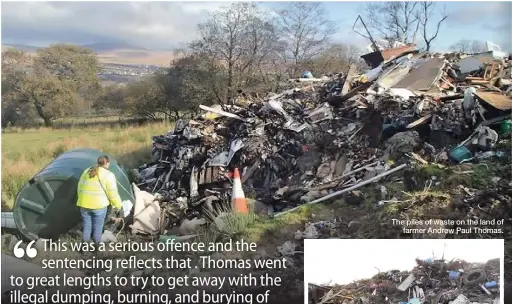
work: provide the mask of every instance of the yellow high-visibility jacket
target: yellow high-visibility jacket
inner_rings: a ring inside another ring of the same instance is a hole
[[[116,177],[112,172],[107,169],[100,167],[96,176],[92,178],[89,177],[89,168],[83,172],[80,178],[77,191],[78,197],[77,206],[79,207],[91,209],[99,209],[107,207],[111,204],[114,208],[119,209],[122,207],[122,201],[118,193]]]

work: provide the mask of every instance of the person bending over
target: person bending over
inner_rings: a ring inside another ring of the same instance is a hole
[[[110,162],[108,156],[105,155],[98,158],[97,165],[86,169],[82,174],[79,181],[77,190],[78,194],[78,198],[77,205],[80,209],[83,222],[83,234],[82,238],[84,242],[90,242],[91,236],[96,243],[100,244],[108,208],[110,204],[116,209],[122,208],[122,202],[117,187],[117,183],[115,175],[109,170]]]

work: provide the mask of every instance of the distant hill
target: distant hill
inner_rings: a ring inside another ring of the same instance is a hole
[[[104,52],[109,52],[115,50],[124,49],[142,51],[149,51],[146,48],[132,44],[127,43],[107,42],[99,42],[101,43],[96,43],[81,45],[81,46],[92,50],[97,53]],[[4,44],[1,48],[13,48],[25,51],[26,52],[33,52],[42,47],[33,46],[29,45],[13,44]]]
[[[11,45],[2,45],[2,50],[7,49],[14,49],[21,50],[25,52],[31,53],[36,51],[39,47],[32,46],[26,45],[19,45],[13,44]]]
[[[126,49],[142,51],[143,50],[147,50],[146,48],[126,43],[104,42],[102,43],[96,43],[84,45],[81,46],[87,48],[88,48],[96,52],[108,52],[113,50]]]
[[[98,55],[98,57],[102,63],[110,63],[136,65],[141,64],[161,66],[167,66],[176,57],[172,51],[157,51],[149,50],[143,47],[138,46],[125,43],[92,43],[94,44],[81,45],[92,50]],[[2,50],[13,48],[22,50],[28,53],[35,53],[40,47],[25,45],[2,45]]]

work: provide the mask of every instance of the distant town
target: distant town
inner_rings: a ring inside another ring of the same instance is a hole
[[[114,83],[124,84],[138,80],[142,77],[149,76],[160,70],[163,65],[149,64],[142,64],[137,62],[143,62],[147,60],[151,63],[155,63],[154,58],[167,58],[161,62],[172,60],[172,52],[156,52],[139,48],[134,46],[128,45],[108,43],[94,43],[96,44],[85,45],[81,46],[93,51],[98,55],[98,59],[102,66],[101,72],[97,74],[104,85],[108,85]],[[2,50],[11,49],[15,49],[23,51],[28,54],[33,55],[42,47],[28,45],[14,44],[2,44]],[[113,63],[108,61],[113,59]],[[114,63],[121,61],[121,63]],[[123,61],[127,61],[125,64]]]
[[[129,82],[134,81],[142,77],[152,75],[159,71],[161,67],[153,65],[131,65],[125,64],[103,63],[101,72],[97,76],[104,81],[110,81],[118,83],[125,83]]]
[[[132,65],[122,64],[104,63],[102,71],[98,74],[103,75],[123,75],[140,76],[144,76],[153,74],[161,68],[159,66],[151,65]]]

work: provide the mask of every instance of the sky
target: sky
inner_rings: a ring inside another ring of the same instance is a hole
[[[463,239],[399,239],[387,240],[373,239],[369,240],[363,239],[325,239],[321,240],[305,240],[304,278],[306,283],[322,284],[347,284],[357,280],[370,278],[378,273],[377,267],[382,272],[397,269],[403,271],[410,270],[416,266],[415,258],[425,259],[430,257],[434,254],[436,258],[441,258],[444,250],[444,258],[449,260],[453,258],[465,260],[472,263],[484,263],[491,259],[501,258],[501,274],[503,270],[504,240],[495,239],[475,239],[471,240]]]
[[[223,6],[229,5],[229,2],[152,2],[88,2],[84,1],[64,2],[10,2],[1,1],[1,32],[2,44],[19,44],[37,46],[45,46],[56,42],[81,44],[112,42],[142,46],[151,49],[171,49],[183,46],[186,42],[198,37],[197,24],[208,19],[208,14]],[[446,9],[449,17],[442,25],[438,38],[433,42],[433,48],[438,51],[448,51],[450,46],[462,39],[489,41],[499,44],[505,50],[512,50],[512,2],[436,2],[438,10]],[[339,30],[333,38],[337,42],[350,43],[363,48],[370,42],[352,31],[352,26],[358,15],[363,13],[366,2],[323,2],[324,7]],[[287,2],[259,2],[262,9],[275,10],[284,7]],[[432,17],[437,21],[439,12]]]

